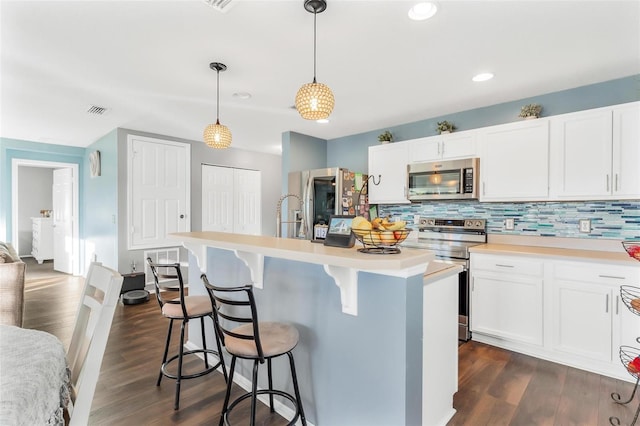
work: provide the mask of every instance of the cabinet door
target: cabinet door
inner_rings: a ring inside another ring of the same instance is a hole
[[[612,290],[610,286],[578,281],[555,280],[554,295],[552,299],[553,313],[553,350],[560,351],[602,361],[612,361]]]
[[[591,199],[595,197],[602,197],[607,198],[611,193],[613,183],[611,174],[612,154],[612,113],[610,109],[604,109],[556,116],[551,118],[551,144],[554,148],[552,155],[551,167],[552,185],[552,197],[566,199]]]
[[[446,159],[465,158],[477,156],[476,145],[476,131],[465,131],[465,132],[446,134],[442,136],[442,146],[441,150],[442,158]]]
[[[408,154],[408,143],[394,143],[369,147],[369,158],[368,173],[376,179],[380,176],[380,181],[378,185],[370,184],[368,188],[369,192],[369,204],[386,204],[409,203],[407,199],[407,176]]]
[[[412,140],[407,142],[408,144],[408,160],[412,163],[417,162],[436,161],[442,158],[442,136],[435,136],[433,137],[429,137]]]
[[[480,135],[482,147],[482,154],[480,162],[480,178],[482,183],[480,201],[510,201],[543,200],[548,198],[548,169],[549,139],[548,120],[538,119],[506,125],[492,127],[483,130]]]
[[[543,323],[542,314],[543,310],[542,301],[542,278],[508,274],[500,274],[482,271],[478,271],[473,274],[471,297],[471,312],[470,319],[472,331],[515,341],[538,345],[542,345],[542,337]]]
[[[640,102],[636,102],[622,107],[614,108],[613,113],[613,194],[616,198],[640,198]]]

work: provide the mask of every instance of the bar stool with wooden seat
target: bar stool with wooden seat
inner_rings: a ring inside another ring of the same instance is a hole
[[[211,299],[209,295],[197,295],[189,296],[185,295],[184,283],[179,263],[165,264],[154,263],[151,259],[147,258],[148,265],[153,273],[156,297],[162,311],[162,315],[170,320],[162,362],[156,385],[159,386],[163,376],[176,380],[176,387],[174,405],[174,409],[178,411],[179,405],[180,389],[182,380],[200,377],[210,373],[221,367],[226,382],[227,374],[223,360],[221,342],[216,332],[215,337],[218,351],[207,349],[204,318],[209,317],[214,321]],[[191,319],[200,319],[202,336],[202,349],[184,351],[185,327]],[[183,358],[189,355],[201,355],[204,359],[204,369],[188,374],[183,374]],[[168,358],[171,337],[174,320],[181,320],[180,344],[178,349],[178,353]],[[171,363],[177,360],[178,364],[176,374],[170,373],[168,368]],[[213,365],[209,362],[209,355],[214,355],[219,361]],[[173,285],[161,285],[163,280],[174,280]],[[177,298],[164,298],[167,293],[177,294]]]
[[[227,352],[232,356],[227,384],[227,388],[219,425],[229,425],[229,414],[236,405],[247,398],[251,398],[251,426],[255,425],[257,395],[269,394],[270,411],[274,412],[273,397],[275,394],[292,402],[295,408],[295,415],[288,425],[294,425],[299,417],[303,426],[306,422],[299,390],[292,351],[297,345],[299,338],[298,330],[291,325],[279,322],[259,322],[252,284],[235,287],[220,287],[210,284],[206,275],[202,273],[201,277],[215,304],[214,315],[216,330]],[[242,394],[233,401],[229,402],[237,358],[253,360],[252,391]],[[287,354],[288,355],[295,397],[289,393],[273,389],[271,359]],[[258,365],[266,361],[268,369],[268,389],[257,390],[258,372]]]

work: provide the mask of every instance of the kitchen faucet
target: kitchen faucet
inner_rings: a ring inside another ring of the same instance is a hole
[[[303,216],[304,204],[301,198],[294,194],[289,194],[281,196],[279,200],[277,205],[276,220],[276,237],[282,237],[281,227],[283,223],[300,223],[300,229],[297,236],[299,238],[306,238],[306,234],[304,218]],[[289,197],[295,197],[299,202],[300,206],[300,214],[292,221],[282,221],[282,202]]]

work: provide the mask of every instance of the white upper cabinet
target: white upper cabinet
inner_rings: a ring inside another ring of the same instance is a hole
[[[443,159],[452,159],[473,157],[477,155],[476,142],[477,130],[458,132],[436,136],[422,138],[409,141],[409,162],[418,162],[435,161]]]
[[[615,107],[602,108],[551,117],[551,139],[553,150],[551,154],[551,198],[556,199],[609,199],[636,198],[640,197],[640,172],[638,166],[640,159],[640,101]]]
[[[616,198],[640,198],[640,102],[632,103],[613,108],[613,163],[612,167],[613,179],[612,195]]]
[[[479,137],[480,141],[480,178],[481,182],[480,195],[480,201],[511,201],[544,200],[548,198],[549,184],[549,124],[547,119],[537,119],[480,129]]]
[[[611,194],[612,182],[611,170],[612,158],[612,109],[598,109],[551,117],[551,160],[552,198],[567,199],[586,199],[596,197],[600,198]]]
[[[409,203],[407,196],[407,176],[408,154],[408,142],[399,142],[397,143],[384,144],[369,147],[368,168],[368,174],[373,176],[368,185],[369,199],[369,204],[390,204]],[[375,186],[374,181],[378,182],[379,175],[379,184]]]

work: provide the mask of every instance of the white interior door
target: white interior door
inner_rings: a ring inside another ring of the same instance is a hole
[[[53,229],[54,251],[54,270],[69,274],[73,273],[73,209],[73,172],[71,168],[53,170],[53,197],[52,201],[53,209]]]
[[[182,143],[129,135],[129,168],[128,172],[129,190],[129,249],[164,247],[175,245],[175,241],[168,239],[166,235],[176,232],[189,232],[191,228],[190,220],[190,145]]]
[[[244,234],[257,235],[261,235],[261,172],[254,170],[234,169],[234,232]]]
[[[203,164],[202,167],[202,231],[230,232],[234,232],[233,225],[234,168],[214,166]]]
[[[261,234],[261,172],[259,171],[207,165],[202,164],[202,231],[228,232],[257,235]]]

